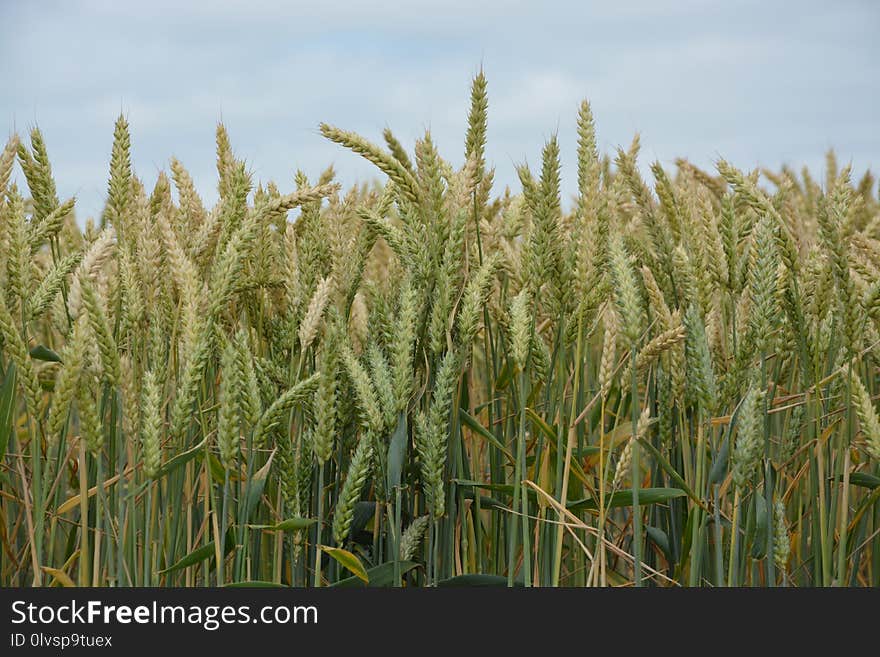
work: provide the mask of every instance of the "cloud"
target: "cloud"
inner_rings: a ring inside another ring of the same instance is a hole
[[[708,167],[721,153],[742,167],[783,163],[821,165],[824,151],[832,145],[858,168],[877,165],[880,148],[880,83],[872,68],[880,50],[874,35],[880,16],[876,3],[802,1],[796,14],[784,3],[737,0],[720,5],[696,0],[595,3],[463,2],[272,2],[265,0],[177,3],[166,0],[135,4],[93,0],[79,3],[5,3],[0,18],[9,28],[0,43],[1,119],[20,132],[37,123],[46,137],[61,195],[78,194],[78,213],[97,215],[104,200],[113,122],[121,110],[131,122],[135,169],[149,186],[173,154],[188,166],[206,202],[216,199],[212,133],[218,119],[227,123],[237,154],[245,158],[259,179],[290,188],[297,167],[314,177],[332,161],[344,183],[376,176],[373,166],[321,138],[316,124],[325,120],[379,141],[386,125],[408,146],[428,128],[448,159],[461,163],[470,77],[483,65],[489,78],[490,112],[488,160],[495,165],[498,189],[518,187],[514,164],[525,161],[536,166],[545,139],[557,132],[562,146],[564,190],[574,191],[575,117],[579,100],[589,97],[597,120],[600,147],[606,150],[628,144],[636,130],[642,134],[644,166],[655,158],[667,164],[680,154]]]

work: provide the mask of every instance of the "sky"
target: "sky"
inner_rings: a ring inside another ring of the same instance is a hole
[[[668,0],[537,2],[461,1],[279,2],[268,0],[193,2],[42,1],[0,0],[0,137],[39,126],[46,140],[61,200],[76,195],[78,217],[97,216],[104,204],[114,121],[121,111],[131,124],[134,171],[150,189],[173,155],[185,164],[207,204],[217,201],[213,134],[220,119],[227,125],[236,156],[245,159],[257,182],[275,181],[283,192],[292,191],[297,168],[314,179],[331,163],[344,184],[382,177],[373,166],[320,136],[318,125],[322,120],[379,141],[386,126],[410,149],[428,128],[442,155],[458,167],[462,161],[471,79],[482,67],[489,84],[488,162],[496,168],[496,192],[519,189],[514,167],[523,161],[537,167],[545,140],[557,133],[562,149],[564,194],[575,192],[575,121],[579,102],[586,97],[593,107],[601,151],[612,152],[641,134],[643,171],[655,160],[670,168],[679,155],[707,168],[722,156],[742,168],[809,165],[820,176],[826,150],[834,146],[841,164],[851,162],[858,176],[867,168],[880,169],[880,1]]]

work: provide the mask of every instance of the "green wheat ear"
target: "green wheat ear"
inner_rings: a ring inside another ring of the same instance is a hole
[[[161,433],[163,421],[162,416],[160,387],[156,374],[153,370],[149,370],[145,375],[143,384],[142,413],[144,420],[144,425],[142,431],[142,445],[144,474],[151,479],[155,478],[161,466],[162,459],[161,446]]]
[[[528,353],[531,333],[530,297],[528,290],[523,289],[515,296],[510,305],[510,332],[511,352],[515,363],[520,370],[525,370]]]
[[[19,150],[20,141],[18,136],[13,134],[7,142],[0,156],[0,193],[5,193],[9,182],[16,156]]]
[[[853,374],[852,381],[852,388],[855,406],[864,436],[867,451],[873,459],[880,460],[880,419],[870,396],[860,378]]]
[[[485,154],[488,106],[487,80],[482,69],[473,80],[471,91],[471,104],[468,119],[468,126],[465,144],[465,162],[472,158],[476,161],[477,180],[481,179],[485,168]]]
[[[120,114],[115,124],[110,166],[110,177],[108,185],[107,217],[111,225],[116,226],[118,230],[125,224],[127,218],[126,214],[131,200],[131,181],[132,177],[131,156],[131,143],[128,123],[124,116]]]
[[[239,378],[239,368],[237,364],[237,352],[234,342],[229,341],[223,350],[221,358],[221,378],[218,399],[217,443],[219,448],[221,462],[227,470],[234,468],[240,449],[240,433],[241,421],[239,401],[242,395],[240,388],[243,382]]]
[[[763,400],[764,394],[751,387],[739,407],[737,434],[732,455],[732,469],[734,482],[738,487],[742,488],[752,481],[759,469],[760,461],[763,451]]]
[[[418,185],[410,171],[399,161],[393,156],[355,133],[344,131],[322,122],[319,127],[323,135],[328,139],[346,147],[361,155],[381,169],[398,187],[410,202],[415,202],[419,201]]]
[[[645,320],[643,307],[631,259],[626,250],[621,236],[617,234],[612,236],[610,244],[610,253],[612,276],[614,281],[615,299],[622,325],[623,332],[629,343],[630,348],[634,348],[642,333]]]
[[[332,527],[334,540],[337,545],[342,545],[347,538],[353,518],[355,506],[358,500],[370,469],[372,454],[372,438],[368,435],[363,435],[359,441],[350,462],[346,478],[339,496],[339,501],[333,519]]]

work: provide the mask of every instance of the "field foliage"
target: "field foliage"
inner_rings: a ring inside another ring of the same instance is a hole
[[[880,385],[880,206],[875,178],[839,166],[830,152],[825,172],[740,170],[721,159],[708,171],[681,159],[641,174],[638,139],[610,156],[599,154],[590,104],[577,107],[577,196],[570,202],[560,194],[559,143],[550,137],[535,171],[520,165],[517,190],[497,190],[484,153],[488,115],[487,83],[482,73],[474,79],[461,169],[441,156],[428,132],[409,149],[386,129],[383,146],[329,124],[319,126],[324,137],[372,161],[383,183],[341,189],[331,168],[311,179],[298,170],[292,181],[258,183],[234,152],[223,124],[216,129],[218,203],[206,208],[185,166],[174,158],[150,190],[132,171],[129,126],[122,116],[115,125],[105,209],[96,221],[75,218],[75,199],[60,199],[41,131],[10,139],[0,157],[0,585],[196,586],[208,585],[377,586],[519,585],[532,586],[875,586],[880,584],[880,426],[876,400]]]

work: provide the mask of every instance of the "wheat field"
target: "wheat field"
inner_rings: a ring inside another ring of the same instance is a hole
[[[427,133],[409,150],[386,129],[382,146],[351,132],[321,123],[322,135],[374,163],[379,182],[342,189],[331,167],[313,181],[298,171],[290,188],[254,181],[221,123],[216,133],[218,203],[207,209],[185,166],[174,158],[149,191],[132,171],[129,126],[121,115],[115,126],[105,209],[96,221],[75,218],[75,199],[59,200],[46,144],[39,130],[11,138],[0,155],[0,584],[7,586],[877,586],[880,582],[880,375],[880,205],[876,180],[839,166],[831,152],[824,172],[740,170],[721,159],[710,172],[679,158],[671,169],[652,163],[647,181],[638,163],[639,140],[611,155],[599,154],[590,104],[577,107],[577,198],[561,196],[559,145],[553,136],[543,149],[540,171],[519,166],[520,189],[497,191],[484,151],[489,110],[486,78],[473,79],[462,169],[453,169]]]

